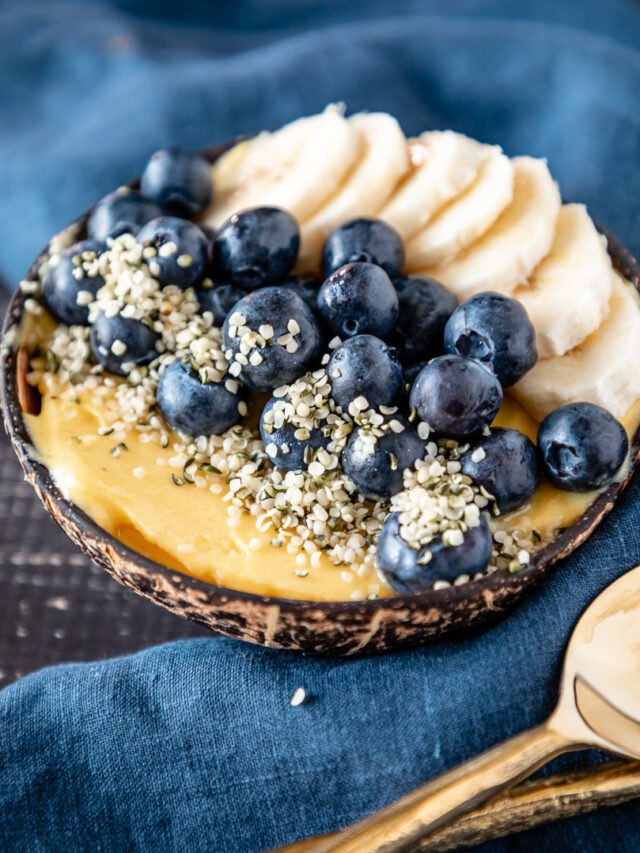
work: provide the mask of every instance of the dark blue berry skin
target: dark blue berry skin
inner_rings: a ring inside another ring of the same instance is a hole
[[[425,452],[425,441],[421,440],[412,425],[402,416],[394,416],[406,429],[399,434],[390,430],[377,439],[374,453],[366,453],[367,447],[359,439],[361,430],[357,429],[352,432],[343,451],[341,462],[344,472],[354,483],[363,496],[376,500],[385,500],[403,489],[403,470],[412,466],[417,459],[422,459]]]
[[[452,582],[461,574],[472,575],[485,569],[490,561],[492,550],[492,538],[486,521],[482,516],[479,525],[464,532],[463,544],[456,546],[447,546],[442,541],[441,535],[437,535],[430,543],[419,550],[412,549],[399,534],[399,513],[391,513],[385,521],[377,545],[377,562],[383,576],[389,585],[397,592],[405,594],[425,591],[431,589],[436,581],[441,580]],[[417,562],[426,551],[431,552],[432,556],[429,562],[423,565]]]
[[[622,425],[605,409],[592,403],[574,403],[559,408],[549,414],[540,425],[537,439],[543,468],[554,486],[561,489],[580,492],[603,488],[612,482],[625,460],[629,447],[627,435]]]
[[[334,336],[332,330],[328,327],[318,309],[317,298],[318,292],[323,280],[307,276],[301,275],[299,276],[291,276],[283,282],[283,285],[293,290],[302,297],[312,310],[321,329],[326,343]]]
[[[361,261],[372,263],[382,267],[391,278],[401,275],[405,260],[405,251],[401,237],[393,227],[378,219],[361,217],[344,223],[334,230],[326,240],[323,252],[323,269],[326,277],[345,264]]]
[[[174,429],[192,436],[221,434],[239,421],[241,417],[237,406],[244,398],[241,385],[234,394],[225,387],[226,376],[221,382],[202,383],[190,365],[176,360],[162,374],[157,389],[157,403],[167,423]]]
[[[118,315],[109,318],[103,311],[98,316],[91,329],[90,340],[93,353],[97,361],[105,367],[108,371],[117,375],[126,375],[128,371],[123,369],[123,365],[146,365],[158,356],[155,344],[160,335],[139,320]],[[126,350],[121,356],[113,353],[111,347],[117,339],[126,345]]]
[[[162,215],[162,208],[154,201],[135,192],[122,192],[116,191],[105,196],[94,208],[87,222],[87,232],[90,239],[104,241],[109,237],[115,238],[125,233],[136,235],[142,226],[151,220]]]
[[[211,200],[213,189],[210,164],[200,153],[186,150],[177,146],[158,151],[151,156],[141,177],[141,192],[159,203],[164,211],[173,215],[191,218],[204,212]]]
[[[431,360],[417,376],[410,394],[410,407],[415,408],[420,420],[425,422],[438,434],[449,437],[462,439],[475,435],[492,422],[502,403],[503,397],[502,388],[495,374],[476,361],[456,355],[444,355]]]
[[[207,272],[215,279],[214,254],[216,231],[211,227],[203,223],[197,223],[198,227],[203,235],[207,244]]]
[[[318,310],[331,330],[343,338],[349,337],[359,334],[371,334],[384,338],[394,326],[398,318],[399,308],[398,297],[390,278],[381,267],[369,263],[359,262],[345,265],[333,273],[321,286],[317,299]]]
[[[405,385],[403,372],[396,351],[382,340],[372,335],[358,335],[346,340],[335,349],[326,368],[332,388],[332,396],[336,404],[346,412],[352,400],[360,396],[365,397],[372,408],[397,405],[403,396]]]
[[[534,328],[524,307],[517,301],[499,293],[487,292],[474,295],[461,304],[454,312],[445,327],[444,342],[446,351],[478,360],[494,371],[503,386],[513,385],[534,366],[538,358]]]
[[[215,326],[222,327],[225,319],[235,304],[246,295],[246,291],[232,284],[227,283],[215,286],[211,288],[200,288],[195,292],[199,303],[201,312],[209,311],[213,314]]]
[[[312,308],[314,312],[317,312],[317,297],[320,286],[322,282],[314,277],[302,276],[293,276],[284,281],[282,285],[292,289],[301,296],[308,305]]]
[[[271,398],[264,407],[260,422],[260,431],[267,455],[273,464],[277,467],[284,470],[307,470],[308,464],[305,460],[305,453],[307,446],[315,450],[323,447],[326,448],[330,440],[329,436],[325,436],[321,429],[311,429],[309,439],[301,440],[295,437],[297,427],[290,423],[285,423],[283,427],[267,431],[273,425],[266,425],[264,421],[265,414],[272,409],[277,402],[277,398]],[[275,445],[277,452],[272,452],[271,445]]]
[[[491,431],[491,435],[478,439],[460,459],[463,473],[471,478],[493,495],[500,513],[505,513],[516,509],[525,504],[534,493],[540,478],[535,446],[527,436],[515,429],[495,427]],[[485,455],[482,460],[473,462],[472,456],[477,449],[482,449]]]
[[[234,214],[219,228],[215,243],[215,265],[221,276],[246,289],[252,289],[283,282],[296,263],[300,244],[300,229],[294,217],[285,210],[274,207],[257,207]]]
[[[239,378],[250,387],[260,391],[270,391],[281,385],[289,383],[309,370],[317,368],[322,352],[323,337],[318,322],[309,306],[298,294],[286,287],[270,286],[249,293],[234,305],[223,325],[223,338],[225,351],[231,359],[240,351],[241,338],[229,336],[229,318],[238,311],[244,316],[248,327],[257,332],[262,324],[272,325],[274,334],[271,345],[254,349],[263,357],[261,364],[243,366]],[[301,330],[294,336],[299,348],[295,353],[288,352],[285,347],[276,342],[277,338],[287,333],[289,320],[296,320]]]
[[[444,344],[443,337],[445,325],[458,305],[454,295],[433,279],[420,276],[409,276],[392,280],[399,298],[399,317],[388,339],[398,350],[402,363],[406,366],[419,362],[423,362],[444,352]]]
[[[155,263],[160,269],[151,273],[162,286],[173,285],[185,289],[199,285],[206,274],[208,258],[208,248],[206,239],[198,227],[184,219],[170,216],[163,216],[150,221],[140,230],[137,236],[138,242],[145,247],[149,246],[159,249],[167,243],[174,243],[178,250],[167,256],[163,256],[159,253],[147,261],[151,270]],[[185,266],[177,261],[186,255],[192,260]]]
[[[77,301],[78,294],[82,291],[88,291],[95,295],[104,283],[104,279],[99,275],[90,277],[83,273],[82,277],[78,279],[72,273],[79,268],[72,260],[88,250],[99,254],[105,250],[105,244],[92,240],[86,240],[78,243],[61,253],[57,264],[51,268],[45,280],[43,288],[43,297],[46,306],[56,319],[68,325],[86,325],[88,321],[88,305],[79,305]]]

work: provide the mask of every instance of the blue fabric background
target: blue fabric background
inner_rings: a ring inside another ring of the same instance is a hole
[[[449,126],[503,146],[509,154],[546,155],[567,199],[582,201],[636,253],[640,248],[640,6],[630,1],[514,4],[501,0],[450,3],[272,0],[219,3],[108,3],[0,1],[0,269],[14,285],[47,238],[100,195],[139,171],[151,151],[166,144],[205,145],[321,109],[330,100],[344,100],[350,109],[386,109],[397,115],[407,132]],[[252,851],[344,825],[479,751],[541,720],[553,706],[562,652],[572,625],[585,605],[618,574],[640,562],[640,487],[637,481],[591,540],[507,620],[466,640],[447,641],[410,653],[356,661],[311,660],[216,639],[178,643],[107,663],[60,667],[33,675],[0,692],[0,849],[11,851]],[[633,803],[483,846],[482,851],[637,851],[640,808]],[[290,695],[302,684],[311,698],[297,709],[289,705]],[[570,756],[556,766],[567,766],[595,756]]]

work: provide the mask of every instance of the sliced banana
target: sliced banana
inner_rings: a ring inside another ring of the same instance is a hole
[[[339,225],[358,216],[374,216],[394,190],[400,180],[409,171],[409,158],[406,139],[396,119],[385,113],[362,113],[351,116],[348,120],[349,125],[356,130],[362,141],[363,151],[361,158],[347,175],[335,194],[304,224],[301,230],[301,245],[297,267],[298,271],[309,271],[318,268],[324,243],[329,234]]]
[[[333,195],[360,155],[361,149],[361,138],[356,128],[345,119],[340,109],[332,104],[320,114],[299,119],[272,133],[264,132],[236,146],[220,158],[213,167],[214,199],[205,219],[206,224],[217,227],[233,213],[246,208],[263,205],[279,206],[289,211],[299,222],[303,222],[315,213],[326,200]]]
[[[526,282],[536,266],[549,252],[554,238],[556,222],[561,203],[558,187],[550,174],[545,161],[526,157],[513,158],[515,175],[513,200],[494,224],[490,230],[449,263],[423,270],[424,274],[440,281],[462,299],[481,291],[497,291],[510,295],[517,286]]]
[[[539,358],[546,358],[562,355],[580,344],[598,328],[608,313],[612,287],[612,264],[606,248],[606,238],[598,232],[583,205],[569,204],[563,205],[558,216],[555,238],[550,252],[534,271],[527,286],[518,287],[513,294],[525,307],[535,328]]]
[[[409,240],[406,246],[408,270],[414,270],[446,263],[484,234],[513,200],[514,169],[511,161],[498,146],[485,146],[484,157],[475,181],[464,193],[447,204],[426,226]]]
[[[612,272],[612,294],[609,313],[602,325],[580,345],[564,355],[541,360],[511,390],[532,415],[540,420],[559,406],[573,402],[590,402],[603,406],[620,419],[640,395],[640,305],[634,288]]]
[[[405,241],[423,228],[441,207],[466,189],[473,181],[481,164],[484,145],[461,134],[451,131],[430,131],[409,142],[409,153],[412,169],[388,202],[379,209],[376,215],[395,227]]]

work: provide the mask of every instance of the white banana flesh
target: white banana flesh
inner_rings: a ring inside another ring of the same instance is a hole
[[[362,146],[362,155],[338,189],[301,228],[301,245],[296,271],[307,272],[319,269],[324,241],[334,229],[348,220],[361,216],[372,217],[393,193],[398,183],[409,170],[409,157],[406,139],[396,119],[385,113],[361,113],[348,118],[349,125],[359,134]]]
[[[556,223],[561,204],[559,190],[548,169],[545,161],[526,157],[519,157],[512,160],[515,172],[513,200],[490,230],[449,263],[424,269],[422,273],[438,280],[462,299],[482,291],[496,291],[510,296],[518,285],[526,283],[534,269],[550,250],[554,239]]]
[[[635,289],[613,272],[612,293],[609,312],[604,322],[581,345],[561,356],[540,360],[511,390],[534,417],[540,420],[556,408],[572,402],[591,402],[607,408],[616,418],[621,418],[640,396],[640,304]]]
[[[304,222],[316,212],[325,201],[335,193],[361,154],[362,139],[357,130],[342,114],[341,110],[331,105],[323,113],[299,119],[272,133],[264,132],[235,146],[213,166],[214,200],[204,221],[215,229],[233,213],[247,208],[265,205],[281,207],[287,210],[300,222]]]
[[[473,182],[481,165],[484,146],[480,143],[454,131],[430,131],[409,142],[409,152],[412,168],[409,174],[386,204],[379,209],[376,215],[394,227],[405,241],[422,229],[443,206],[462,192]]]
[[[406,245],[407,267],[411,271],[448,263],[489,230],[500,215],[512,203],[514,184],[514,170],[511,160],[496,146],[485,146],[484,158],[475,180],[465,192],[455,198],[436,215],[427,226],[412,237]]]
[[[597,230],[583,205],[567,204],[562,207],[558,217],[554,241],[549,253],[535,270],[527,286],[517,288],[513,296],[523,304],[535,328],[539,357],[543,359],[564,354],[580,344],[599,327],[608,314],[612,288],[612,264],[606,248],[606,239]]]

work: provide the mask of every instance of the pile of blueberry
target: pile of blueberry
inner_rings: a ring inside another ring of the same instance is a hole
[[[519,302],[497,293],[479,293],[457,306],[456,298],[434,279],[402,275],[405,258],[402,240],[394,229],[380,220],[361,218],[342,224],[327,238],[322,257],[324,278],[291,277],[300,246],[300,230],[294,218],[283,209],[262,207],[235,213],[217,231],[192,223],[209,205],[213,191],[210,166],[200,155],[172,148],[153,155],[144,172],[139,191],[115,192],[100,200],[89,217],[86,240],[65,251],[44,284],[44,299],[51,312],[65,324],[87,324],[88,308],[77,299],[81,290],[96,294],[103,279],[85,276],[74,260],[77,253],[105,251],[107,239],[131,232],[142,246],[157,249],[149,268],[160,284],[195,289],[202,312],[210,311],[221,330],[230,373],[220,382],[203,382],[188,363],[175,362],[161,374],[156,403],[170,426],[192,435],[221,433],[239,420],[238,404],[247,388],[270,393],[311,371],[326,370],[336,411],[352,417],[353,429],[342,451],[341,467],[365,497],[384,501],[403,488],[403,471],[424,456],[426,439],[450,438],[471,446],[461,459],[462,471],[492,495],[501,514],[519,508],[531,497],[538,483],[540,467],[559,488],[582,491],[603,487],[615,477],[629,449],[624,429],[605,409],[583,402],[557,409],[540,426],[537,449],[525,435],[513,429],[488,429],[503,401],[503,388],[514,384],[537,362],[534,328]],[[466,533],[465,544],[452,547],[435,540],[428,544],[433,558],[427,563],[399,537],[397,516],[389,515],[379,542],[377,558],[390,583],[403,590],[429,587],[435,580],[483,570],[491,557],[491,538],[486,521]],[[144,365],[157,358],[157,334],[141,320],[101,314],[91,327],[91,343],[95,359],[112,373],[125,375],[130,365]],[[275,465],[286,470],[306,469],[310,457],[330,442],[328,429],[301,430],[285,422],[276,427],[266,415],[276,406],[277,394],[267,402],[260,422],[265,448]],[[372,448],[356,415],[374,409],[381,433]]]

